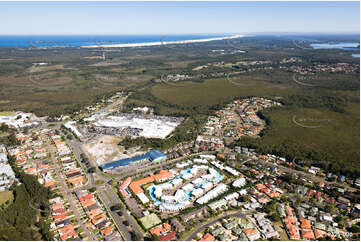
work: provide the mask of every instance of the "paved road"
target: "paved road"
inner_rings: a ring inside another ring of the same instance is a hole
[[[96,112],[101,112],[108,111],[113,108],[119,105],[123,105],[124,101],[126,100],[128,96],[121,98],[116,101],[113,103],[105,107],[98,111]]]
[[[103,177],[99,169],[97,167],[96,172],[97,177],[105,182],[104,185],[96,185],[94,181],[94,176],[92,173],[90,176],[90,181],[84,188],[84,186],[78,189],[88,189],[91,187],[96,187],[99,195],[104,202],[107,202],[106,206],[108,207],[111,212],[110,207],[120,202],[117,194],[115,194],[108,183],[111,179]],[[122,213],[130,225],[142,241],[144,238],[143,233],[139,230],[138,226],[134,221],[125,208],[123,208]],[[114,215],[112,212],[114,220],[120,230],[122,230],[124,236],[126,240],[131,240],[126,236],[130,236],[129,232],[125,226],[125,228],[118,214]],[[83,153],[86,155],[86,153],[82,151],[81,146],[77,140],[68,143],[73,147],[73,151],[78,158],[80,158],[80,154]],[[103,188],[105,188],[110,197],[112,201],[109,201],[108,197],[104,193]],[[93,162],[89,158],[89,162],[91,163]]]
[[[214,220],[205,224],[204,224],[195,231],[187,238],[183,241],[190,241],[195,235],[201,231],[223,219],[227,218],[232,217],[246,218],[246,214],[245,214],[242,212],[234,212],[236,213],[227,214],[221,217],[217,218]]]
[[[121,210],[123,215],[129,223],[129,224],[135,232],[139,237],[140,240],[144,240],[144,236],[142,232],[139,229],[138,225],[136,224],[126,208],[124,208]],[[121,203],[120,202],[117,194],[115,194],[109,184],[105,184],[105,188],[107,192],[111,198],[113,206],[115,204]]]
[[[111,214],[119,230],[120,230],[124,240],[128,241],[131,240],[131,236],[128,230],[128,229],[123,223],[119,215],[115,212],[111,211],[111,207],[113,203],[110,201],[102,189],[97,189],[98,195],[100,195],[102,200],[103,200],[104,205],[106,206],[108,211],[110,211]]]
[[[81,216],[75,204],[76,204],[73,198],[72,194],[72,190],[68,189],[63,176],[60,171],[58,162],[57,161],[54,154],[54,147],[52,147],[48,142],[48,150],[49,150],[51,154],[51,158],[54,164],[55,171],[58,178],[62,187],[62,191],[64,191],[64,194],[71,207],[78,222],[78,223],[84,231],[89,239],[94,241],[95,240],[95,236],[90,232],[82,221]]]

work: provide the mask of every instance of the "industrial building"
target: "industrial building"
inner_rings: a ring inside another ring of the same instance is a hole
[[[101,165],[100,168],[103,172],[111,171],[118,168],[118,167],[125,166],[129,165],[133,163],[138,163],[146,161],[155,162],[159,162],[166,159],[166,155],[161,152],[157,150],[150,150],[150,151],[144,154],[137,156],[129,158],[119,160],[109,163]]]

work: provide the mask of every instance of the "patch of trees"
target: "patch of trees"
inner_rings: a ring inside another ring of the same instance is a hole
[[[344,108],[346,104],[346,101],[342,98],[335,96],[325,96],[317,95],[313,96],[305,95],[287,95],[282,98],[281,102],[286,105],[295,107],[312,108],[325,108],[335,112],[343,113],[345,112]]]
[[[295,159],[304,161],[302,165],[308,166],[315,165],[335,174],[339,175],[343,174],[351,178],[355,178],[359,177],[359,165],[356,161],[354,165],[349,165],[347,166],[343,165],[342,161],[336,161],[331,158],[327,153],[318,151],[311,148],[305,145],[299,143],[294,140],[290,139],[284,140],[281,144],[271,143],[265,143],[262,139],[258,139],[250,137],[242,137],[231,144],[231,147],[239,146],[256,149],[256,153],[267,154],[273,154],[278,156],[283,157],[290,161]]]
[[[9,129],[9,127],[4,123],[0,125],[0,131],[5,132],[7,132]]]
[[[13,130],[9,135],[5,136],[1,136],[0,139],[0,143],[5,145],[6,146],[12,146],[19,145],[20,143],[20,141],[16,139],[15,133]]]
[[[52,234],[49,230],[49,225],[45,222],[49,214],[49,206],[48,201],[51,197],[51,194],[49,190],[38,183],[36,177],[26,174],[14,165],[14,157],[9,157],[9,162],[13,169],[17,178],[22,184],[17,186],[13,186],[11,189],[14,195],[14,202],[4,210],[0,211],[0,240],[53,240]],[[30,208],[28,203],[37,204],[41,204],[41,209],[43,212]]]
[[[117,211],[122,209],[123,208],[124,208],[122,204],[118,203],[119,204],[116,204],[111,207],[111,211]]]

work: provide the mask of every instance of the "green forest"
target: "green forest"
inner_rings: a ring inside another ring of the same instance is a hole
[[[2,210],[0,208],[0,240],[13,240],[17,241],[28,240],[53,240],[53,236],[51,232],[49,232],[49,226],[46,221],[47,221],[49,213],[49,206],[48,201],[51,197],[51,192],[46,188],[40,184],[38,182],[35,176],[30,175],[23,173],[23,171],[16,167],[13,157],[9,157],[9,161],[20,183],[19,185],[14,185],[11,189],[14,196],[14,202]],[[29,207],[29,203],[36,204],[41,204],[40,208],[42,212],[36,210]]]

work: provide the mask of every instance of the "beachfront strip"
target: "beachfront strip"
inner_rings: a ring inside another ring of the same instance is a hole
[[[220,40],[224,40],[235,39],[244,37],[244,35],[231,35],[233,36],[229,36],[210,38],[201,39],[189,40],[169,41],[150,42],[146,43],[131,43],[119,44],[101,45],[101,47],[106,48],[119,48],[140,47],[152,46],[167,45],[180,44],[197,43],[206,42]],[[99,45],[89,45],[87,46],[80,46],[83,48],[99,48]]]

